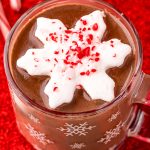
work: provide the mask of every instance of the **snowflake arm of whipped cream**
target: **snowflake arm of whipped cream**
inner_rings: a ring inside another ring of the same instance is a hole
[[[52,47],[56,49],[58,48],[61,36],[62,36],[61,33],[65,31],[66,29],[67,31],[67,29],[61,21],[57,19],[49,19],[43,17],[37,18],[37,28],[35,32],[35,36],[45,45],[43,46]],[[57,40],[57,45],[56,43]]]
[[[59,106],[64,103],[70,103],[72,101],[74,92],[76,88],[76,84],[75,77],[71,76],[74,74],[74,70],[70,68],[71,69],[67,69],[67,72],[63,74],[64,73],[59,72],[60,68],[58,67],[57,66],[54,70],[50,80],[46,86],[44,91],[49,97],[49,103],[51,108],[57,108],[55,107]]]
[[[114,98],[114,94],[113,90],[115,86],[115,84],[113,80],[106,74],[106,70],[110,68],[117,67],[121,66],[123,63],[125,58],[131,51],[131,49],[129,45],[121,43],[121,41],[117,39],[112,39],[112,40],[105,42],[103,42],[95,48],[95,51],[100,54],[100,61],[94,66],[97,68],[97,72],[94,73],[89,76],[82,76],[80,80],[81,80],[81,84],[93,100],[94,99],[98,99],[100,98],[106,101],[110,101]]]
[[[105,15],[103,11],[97,11],[99,10],[95,11],[88,15],[84,16],[79,20],[77,22],[74,28],[74,29],[78,31],[78,30],[82,29],[84,32],[84,36],[83,38],[86,42],[88,35],[94,35],[93,38],[95,39],[92,41],[96,43],[97,42],[99,43],[101,40],[106,29],[106,25],[103,19],[104,16],[105,18]],[[84,24],[85,26],[82,25]]]
[[[49,106],[54,109],[62,104],[71,102],[76,88],[79,87],[84,89],[92,99],[101,99],[107,101],[111,101],[114,97],[114,90],[115,84],[113,80],[106,74],[106,70],[113,67],[118,67],[122,65],[126,56],[131,52],[131,48],[129,45],[121,43],[121,41],[117,39],[112,39],[105,42],[100,42],[103,36],[106,29],[106,26],[103,18],[105,17],[104,12],[100,11],[95,11],[90,14],[82,17],[78,20],[74,28],[68,29],[65,26],[60,20],[54,19],[49,19],[41,17],[37,19],[37,28],[35,32],[35,36],[44,44],[44,48],[40,49],[28,49],[25,55],[18,59],[17,66],[27,71],[31,75],[47,75],[51,77],[45,88],[44,93],[48,96],[49,100]]]

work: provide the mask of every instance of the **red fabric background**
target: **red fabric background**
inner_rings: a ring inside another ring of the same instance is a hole
[[[12,107],[9,93],[3,66],[3,54],[4,40],[1,33],[0,34],[0,150],[33,150],[33,149],[30,145],[22,136],[18,131],[17,127],[16,126],[14,113]],[[143,56],[144,59],[143,64],[143,68],[144,72],[150,74],[150,41],[149,43],[150,37],[150,0],[105,0],[111,3],[117,8],[123,12],[132,22],[136,28],[140,36],[142,42],[144,55]],[[6,15],[11,25],[12,26],[20,15],[28,9],[37,3],[38,0],[22,0],[23,6],[20,12],[18,13],[11,10],[9,4],[9,0],[2,0],[2,1]],[[133,139],[128,139],[125,143],[124,150],[146,150],[150,149],[150,145],[141,142]],[[145,120],[145,126],[149,127],[150,121],[150,117],[146,117]],[[144,128],[142,132],[145,134],[150,136],[150,130],[148,130]]]

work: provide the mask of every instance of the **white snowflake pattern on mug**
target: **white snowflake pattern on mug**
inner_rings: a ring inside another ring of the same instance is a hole
[[[117,113],[112,114],[110,118],[109,117],[108,122],[112,122],[114,120],[120,115],[120,111],[115,112]]]
[[[35,127],[33,127],[28,123],[29,124],[25,125],[26,129],[28,129],[30,136],[31,136],[36,139],[41,143],[45,145],[48,144],[54,144],[54,142],[48,139],[47,139],[45,134],[37,131],[33,128]]]
[[[67,136],[72,136],[76,135],[80,136],[84,135],[82,136],[86,136],[87,132],[88,134],[88,129],[89,131],[96,127],[97,126],[89,126],[87,122],[83,123],[76,125],[65,123],[64,127],[56,128],[62,132],[65,132],[63,133]]]
[[[32,115],[33,114],[28,114],[28,117],[35,123],[40,123],[39,119]]]
[[[73,149],[81,149],[87,146],[83,143],[75,143],[69,146]]]
[[[121,129],[123,126],[123,124],[121,120],[116,126],[115,128],[111,129],[110,130],[105,132],[104,137],[103,137],[99,140],[97,141],[98,143],[102,143],[106,144],[112,140],[112,139],[116,137],[121,133]]]

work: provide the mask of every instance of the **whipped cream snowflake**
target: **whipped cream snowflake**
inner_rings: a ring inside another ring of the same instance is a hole
[[[81,87],[85,90],[92,99],[101,99],[105,101],[111,101],[114,97],[114,88],[115,84],[113,80],[106,74],[106,70],[113,67],[118,67],[122,65],[126,56],[131,52],[131,48],[129,45],[121,43],[121,41],[117,39],[112,39],[108,41],[102,42],[101,41],[102,38],[106,29],[106,25],[103,18],[105,17],[104,12],[97,10],[88,15],[82,17],[78,20],[73,28],[67,29],[61,21],[57,19],[50,19],[41,17],[37,19],[37,27],[35,32],[35,36],[44,44],[43,48],[39,49],[28,49],[25,55],[18,59],[17,66],[24,69],[31,75],[46,75],[50,76],[50,79],[46,86],[44,90],[49,99],[49,106],[54,109],[64,103],[68,103],[72,101],[76,87]]]

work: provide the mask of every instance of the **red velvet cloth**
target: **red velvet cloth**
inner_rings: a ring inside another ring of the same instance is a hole
[[[0,34],[0,150],[33,150],[33,149],[30,145],[18,131],[15,120],[15,118],[11,102],[4,70],[3,63],[3,56],[4,40],[1,33]],[[123,12],[132,22],[136,28],[140,36],[142,42],[143,48],[143,71],[150,74],[150,41],[149,43],[150,37],[150,0],[105,0],[111,3],[117,8]],[[2,0],[3,6],[7,17],[11,26],[13,25],[19,16],[29,8],[36,4],[39,0],[22,0],[23,5],[20,12],[16,12],[11,10],[9,4],[9,0]],[[120,149],[129,150],[146,150],[150,149],[150,145],[141,142],[133,139],[127,139],[124,145],[124,146],[125,147]],[[146,117],[145,118],[144,126],[148,126],[146,127],[149,128],[150,124],[150,116]],[[146,135],[150,135],[150,128],[149,130],[145,128],[143,128],[141,132]]]

